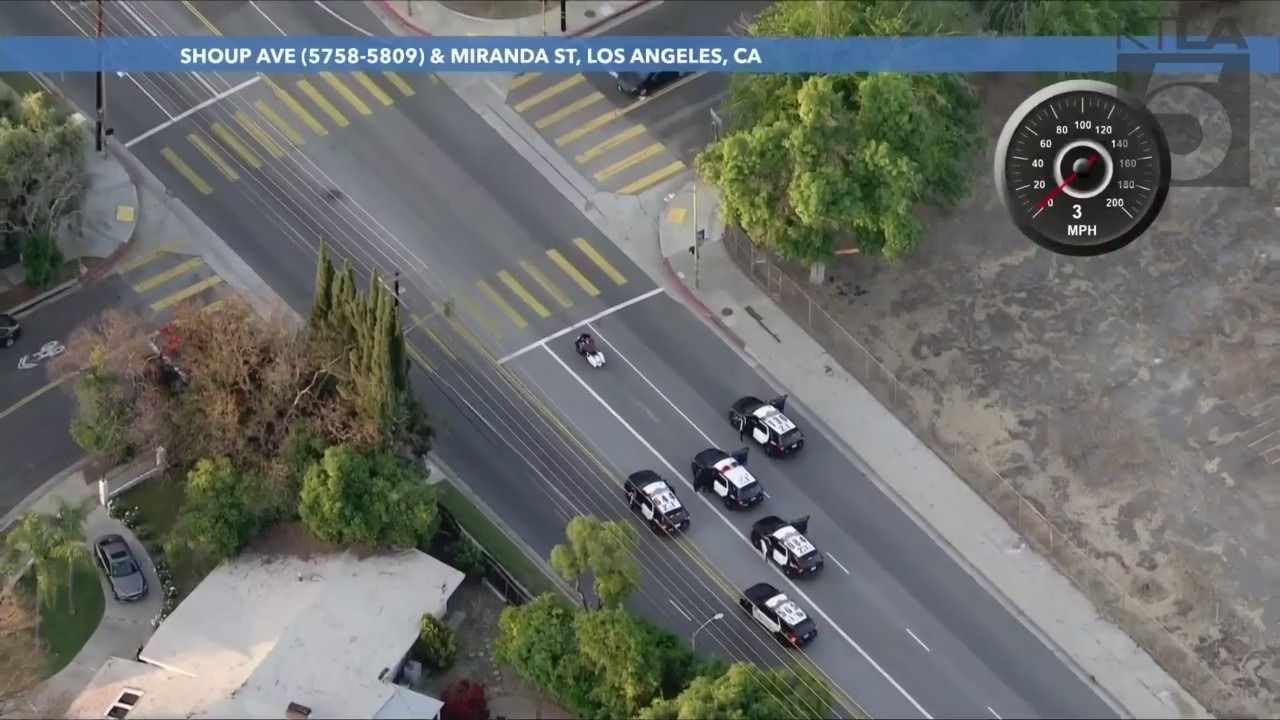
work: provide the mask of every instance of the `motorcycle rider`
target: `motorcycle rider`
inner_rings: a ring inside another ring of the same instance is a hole
[[[586,357],[596,354],[596,350],[593,337],[587,333],[581,333],[575,341],[575,346],[579,354]]]

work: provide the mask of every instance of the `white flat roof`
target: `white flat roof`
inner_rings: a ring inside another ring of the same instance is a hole
[[[384,710],[418,713],[437,701],[420,695],[423,704],[390,683],[391,675],[412,645],[423,613],[443,616],[447,601],[464,578],[464,574],[417,550],[359,559],[349,553],[306,559],[291,557],[241,557],[220,566],[167,618],[141,652],[141,659],[156,669],[121,660],[137,669],[123,670],[113,665],[112,672],[130,674],[143,696],[128,718],[251,718],[281,717],[290,701],[312,708],[312,718],[373,717]],[[86,717],[101,717],[115,697],[72,705]],[[121,688],[123,682],[106,683]]]

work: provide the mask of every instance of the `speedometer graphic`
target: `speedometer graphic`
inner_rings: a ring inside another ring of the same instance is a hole
[[[1170,151],[1162,128],[1144,105],[1127,100],[1115,85],[1089,80],[1070,80],[1046,87],[1023,102],[1011,116],[1001,134],[995,154],[995,174],[998,192],[1018,228],[1032,241],[1053,252],[1073,256],[1092,256],[1116,251],[1137,239],[1156,219],[1165,202],[1171,177]]]

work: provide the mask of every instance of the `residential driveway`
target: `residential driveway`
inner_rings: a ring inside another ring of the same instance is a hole
[[[151,591],[144,600],[134,603],[121,603],[114,599],[104,577],[98,574],[106,600],[103,618],[98,628],[71,663],[36,689],[23,707],[5,711],[5,717],[45,717],[62,717],[70,704],[90,682],[103,663],[113,656],[132,660],[153,633],[151,621],[160,611],[162,593],[151,561],[138,539],[126,528],[107,514],[106,509],[98,505],[86,521],[85,532],[88,542],[108,533],[116,533],[125,537],[144,571]],[[87,492],[91,497],[97,485],[86,486],[76,472],[64,485],[64,496]]]

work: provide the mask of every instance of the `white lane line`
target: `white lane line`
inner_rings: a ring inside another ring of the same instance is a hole
[[[911,637],[917,643],[927,652],[931,652],[928,646],[909,628],[904,628],[905,630]]]
[[[834,562],[846,575],[851,575],[850,571],[833,555],[829,553],[825,553],[825,557],[830,560]]]
[[[335,11],[326,6],[321,0],[313,0],[318,6],[335,19],[355,31],[365,36],[372,37],[376,35],[360,27],[340,15]]]
[[[141,29],[146,33],[154,37],[158,37],[162,35],[167,35],[170,33],[162,33],[153,27],[148,23],[132,8],[131,3],[126,1],[113,3],[111,5],[120,7],[137,25]],[[212,96],[218,92],[214,86],[199,73],[188,73]]]
[[[729,530],[750,547],[750,540],[703,494],[696,491],[686,476],[679,471],[605,401],[580,375],[572,370],[556,353],[544,345],[543,349],[589,394],[610,414],[675,477],[677,478],[717,516]],[[793,590],[794,597],[799,597],[818,615],[826,622],[828,627],[839,635],[904,698],[927,720],[934,720],[932,716],[882,667],[812,600],[807,595],[797,584],[778,571],[779,578]],[[634,369],[636,368],[610,344],[615,354]],[[648,383],[648,379],[636,370],[637,374]],[[655,391],[665,399],[664,395],[654,387]]]
[[[262,76],[255,76],[210,98],[182,113],[128,141],[124,144],[124,148],[129,148],[165,129],[198,112],[260,81]]]
[[[1003,720],[1000,715],[995,712],[990,706],[986,708],[995,719],[996,720]]]
[[[264,11],[252,0],[250,0],[248,4],[256,11],[278,32],[283,36],[289,35]]]
[[[669,599],[670,604],[675,608],[677,612],[687,620],[685,621],[691,622],[693,621],[692,617],[673,599]]]
[[[516,358],[569,333],[654,296],[666,291],[662,288],[655,288],[647,292],[611,307],[575,324],[558,331],[524,347],[498,360],[498,365],[503,365]]]

